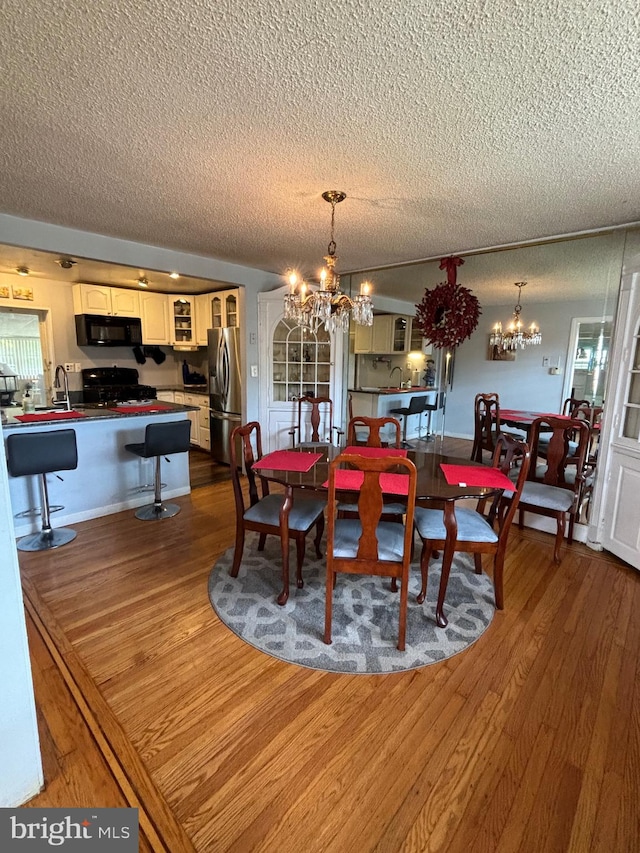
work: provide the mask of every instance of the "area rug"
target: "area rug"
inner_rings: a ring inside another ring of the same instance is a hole
[[[406,651],[396,650],[399,612],[399,593],[390,592],[390,579],[340,574],[334,591],[332,645],[323,643],[325,595],[325,561],[317,559],[311,542],[303,568],[304,588],[297,589],[294,576],[287,605],[280,607],[275,600],[281,588],[281,560],[279,540],[269,536],[264,552],[257,551],[258,536],[247,535],[242,563],[237,578],[229,576],[235,550],[231,548],[218,560],[211,572],[208,585],[210,602],[221,621],[243,640],[268,655],[308,668],[349,673],[386,673],[419,668],[444,660],[469,648],[490,625],[494,612],[493,584],[487,576],[474,574],[472,555],[456,554],[449,579],[445,611],[450,624],[443,630],[435,625],[435,606],[440,575],[440,560],[431,562],[426,602],[419,606],[415,600],[420,587],[420,573],[417,558],[412,566],[409,587]],[[291,551],[292,574],[295,574],[295,553]]]

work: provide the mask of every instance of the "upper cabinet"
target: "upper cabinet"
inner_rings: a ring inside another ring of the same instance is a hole
[[[238,312],[238,291],[236,289],[227,291],[220,291],[210,294],[211,302],[211,315],[212,323],[210,328],[218,328],[237,327],[239,323]]]
[[[74,309],[74,314],[90,314],[108,316],[141,317],[140,300],[140,293],[134,289],[114,288],[102,285],[83,283],[73,285],[72,289]]]
[[[146,291],[139,294],[140,298],[141,320],[143,344],[148,345],[167,345],[171,343],[170,337],[169,314],[169,303],[165,294]]]
[[[411,330],[412,322],[411,317],[404,315],[381,314],[374,316],[373,326],[356,326],[355,333],[354,353],[384,354],[403,353],[409,352],[411,347]]]
[[[170,342],[175,346],[197,346],[196,340],[195,311],[196,296],[172,295],[168,297],[169,305],[170,337]]]

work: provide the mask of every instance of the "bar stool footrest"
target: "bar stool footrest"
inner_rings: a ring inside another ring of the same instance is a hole
[[[42,515],[42,511],[41,507],[35,507],[21,512],[14,515],[14,518],[38,517]],[[65,505],[53,505],[49,507],[49,513],[57,512],[63,510]]]

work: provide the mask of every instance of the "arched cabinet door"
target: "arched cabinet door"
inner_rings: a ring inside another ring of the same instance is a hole
[[[258,298],[260,318],[258,344],[263,371],[260,389],[259,409],[262,432],[263,452],[289,448],[291,440],[289,431],[297,422],[297,400],[299,395],[330,396],[334,404],[334,425],[343,424],[343,362],[345,346],[343,333],[329,334],[322,330],[315,334],[304,332],[292,322],[284,319],[284,294],[289,291],[287,286],[276,291],[260,294]]]
[[[600,532],[603,547],[640,570],[640,504],[637,499],[640,492],[640,238],[638,244],[626,252],[616,323],[622,334],[617,334],[603,411],[597,466],[599,472],[590,521],[590,537],[597,541]]]

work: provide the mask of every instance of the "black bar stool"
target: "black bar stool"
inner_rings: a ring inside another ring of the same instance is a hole
[[[424,411],[428,413],[427,418],[427,432],[425,438],[426,441],[434,440],[435,434],[431,434],[431,421],[432,413],[443,408],[445,392],[441,391],[437,394],[435,403],[425,403]]]
[[[146,425],[144,442],[126,444],[124,449],[143,458],[149,458],[156,457],[154,489],[154,503],[142,507],[136,511],[135,516],[141,520],[154,520],[173,517],[180,511],[180,507],[176,504],[167,503],[163,505],[161,497],[161,458],[175,453],[188,452],[190,448],[190,436],[191,420],[186,420],[154,423]]]
[[[425,409],[426,397],[422,396],[413,396],[410,401],[409,406],[391,409],[389,410],[389,414],[398,415],[403,417],[403,431],[402,444],[404,447],[411,446],[407,440],[407,428],[408,416],[416,414],[420,415],[418,432],[420,433],[420,426],[422,413]]]
[[[50,507],[46,478],[46,474],[64,470],[72,470],[77,468],[78,457],[75,431],[71,429],[65,429],[45,432],[24,433],[17,431],[10,434],[6,439],[7,455],[7,465],[9,473],[12,477],[38,475],[40,479],[41,501],[41,508],[19,513],[20,517],[40,512],[42,520],[41,532],[23,537],[17,543],[17,549],[24,551],[36,551],[47,550],[59,547],[75,539],[77,532],[69,528],[52,529],[50,521],[50,512],[63,509],[62,505]]]

